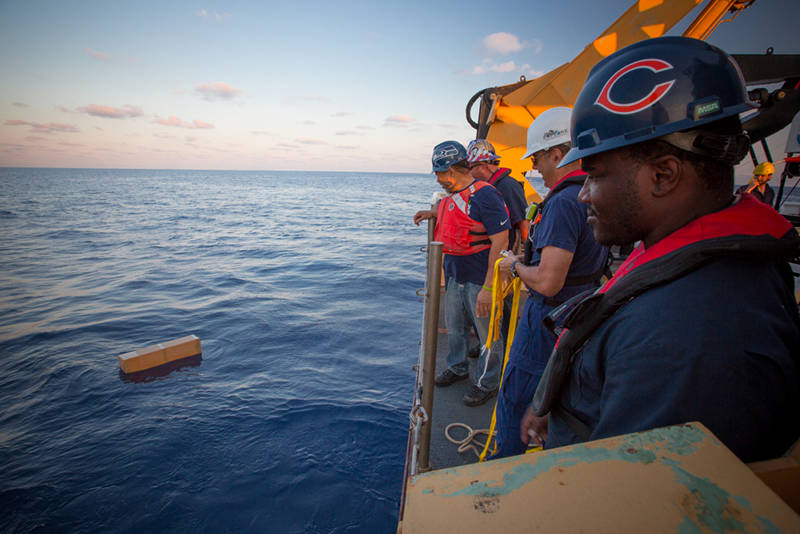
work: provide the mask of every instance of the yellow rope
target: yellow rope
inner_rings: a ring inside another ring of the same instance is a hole
[[[501,374],[500,383],[488,433],[489,437],[479,457],[479,462],[484,461],[490,446],[493,442],[492,453],[496,452],[497,448],[495,428],[496,424],[496,412],[498,399],[502,393],[503,378],[516,328],[520,294],[521,281],[517,276],[503,289],[499,290],[502,279],[499,269],[501,258],[496,261],[494,266],[493,281],[492,304],[489,329],[487,336],[487,350],[491,349],[491,344],[499,338],[500,324],[503,312],[503,303],[507,294],[513,290],[511,313],[507,340]]]

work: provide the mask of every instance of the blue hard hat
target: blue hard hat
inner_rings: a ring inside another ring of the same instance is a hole
[[[571,118],[571,139],[573,148],[567,153],[560,167],[587,156],[661,137],[671,133],[690,129],[744,112],[758,106],[748,100],[745,83],[739,67],[727,53],[703,41],[684,37],[671,36],[645,40],[622,49],[598,62],[591,70],[584,86],[576,101]]]
[[[447,171],[450,167],[456,163],[463,161],[467,158],[467,152],[463,145],[456,141],[450,140],[437,144],[434,148],[432,156],[432,160],[433,172],[440,172]]]

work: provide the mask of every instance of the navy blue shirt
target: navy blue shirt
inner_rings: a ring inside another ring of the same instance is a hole
[[[484,225],[488,234],[492,235],[510,228],[509,216],[504,202],[498,191],[492,185],[486,185],[471,195],[467,210],[467,214],[474,220]],[[479,285],[484,284],[489,262],[489,248],[475,254],[463,256],[445,254],[443,264],[446,281],[453,277],[457,283],[462,284],[468,282]]]
[[[508,174],[498,180],[493,184],[500,193],[509,211],[511,228],[509,235],[509,248],[513,245],[516,239],[517,232],[516,225],[521,221],[525,220],[527,208],[527,202],[525,198],[524,189],[523,185]]]
[[[541,221],[530,229],[533,243],[532,265],[538,265],[541,258],[541,250],[547,246],[553,246],[574,253],[567,276],[577,276],[588,275],[599,271],[604,267],[608,253],[606,248],[595,241],[592,228],[587,221],[587,206],[579,201],[577,197],[581,188],[581,184],[574,184],[566,187],[548,200],[541,213]],[[553,296],[554,300],[565,301],[587,289],[598,286],[596,282],[591,282],[586,284],[576,285],[565,285],[560,292]],[[539,294],[532,291],[534,295]]]
[[[559,402],[593,430],[590,440],[693,421],[702,422],[743,461],[748,462],[781,456],[800,435],[800,325],[793,295],[781,277],[776,264],[763,261],[727,258],[716,260],[672,282],[650,290],[631,301],[600,326],[576,357]],[[548,449],[581,441],[557,414],[550,415]]]
[[[773,189],[768,183],[763,194],[762,194],[758,187],[754,188],[749,194],[753,196],[760,201],[768,205],[772,206],[774,202],[774,196],[775,194]],[[737,189],[736,192],[738,194],[746,194],[749,187],[749,185],[744,185]]]

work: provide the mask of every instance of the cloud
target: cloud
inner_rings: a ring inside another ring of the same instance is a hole
[[[110,61],[111,57],[107,54],[102,52],[93,50],[87,47],[86,46],[85,52],[94,58],[99,60],[106,61]]]
[[[12,105],[16,107],[23,108],[27,108],[30,106],[22,102],[13,102]]]
[[[335,133],[335,135],[340,136],[365,135],[362,133],[350,130],[346,130],[348,131],[339,131]]]
[[[260,130],[254,130],[250,132],[252,135],[261,136],[267,136],[272,135],[271,132]]]
[[[331,114],[331,117],[346,117],[355,115],[355,112],[341,111]]]
[[[470,73],[470,74],[477,75],[485,74],[489,72],[503,73],[516,71],[517,69],[514,60],[501,63],[496,63],[491,60],[487,59],[481,62],[481,64],[474,67]]]
[[[216,127],[212,124],[196,120],[190,122],[184,121],[175,116],[171,116],[165,119],[158,117],[153,121],[154,123],[166,126],[193,129],[209,129]]]
[[[359,146],[355,145],[335,145],[335,148],[340,149],[349,150],[353,150],[359,148]]]
[[[385,123],[399,124],[403,124],[403,125],[411,123],[416,122],[416,119],[410,116],[401,114],[396,114],[398,115],[393,115],[385,119]]]
[[[545,71],[538,70],[534,70],[529,64],[525,64],[520,67],[520,69],[525,75],[527,79],[534,79],[539,77],[543,75]]]
[[[295,144],[288,143],[284,142],[280,142],[276,144],[277,147],[295,149],[299,147]]]
[[[325,141],[320,139],[312,138],[300,137],[294,139],[294,141],[301,144],[312,145],[325,145],[328,143]]]
[[[376,129],[372,126],[366,125],[359,125],[355,126],[355,128],[363,130],[374,130]]]
[[[200,9],[195,15],[199,17],[205,19],[212,17],[218,21],[224,20],[232,17],[232,15],[226,12],[222,13],[214,12],[212,16],[206,9]]]
[[[115,108],[110,106],[94,104],[89,105],[84,107],[78,108],[78,110],[89,115],[98,117],[107,118],[118,119],[138,117],[143,115],[142,109],[137,106],[126,105],[122,108]]]
[[[67,108],[63,106],[56,106],[56,109],[62,112],[69,112],[71,111]]]
[[[306,120],[302,122],[302,124],[307,125],[314,125],[317,123],[314,121],[310,120]]]
[[[78,133],[81,131],[75,126],[70,124],[56,123],[53,122],[45,124],[27,121],[12,119],[7,119],[4,124],[8,126],[30,126],[32,132],[41,133],[63,132],[72,133]]]
[[[195,91],[200,94],[201,94],[204,99],[209,101],[218,99],[229,100],[242,93],[242,90],[233,87],[227,83],[223,82],[212,82],[214,83],[200,84],[195,87]]]
[[[520,41],[518,37],[513,34],[505,32],[497,32],[484,37],[482,42],[487,51],[494,53],[503,55],[518,52],[523,49],[523,45]]]

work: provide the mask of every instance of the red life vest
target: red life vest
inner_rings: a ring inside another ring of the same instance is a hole
[[[511,170],[507,168],[498,168],[493,174],[487,182],[491,185],[496,186],[496,183],[502,179],[510,174]]]
[[[612,278],[606,282],[600,290],[601,294],[606,292],[622,278],[634,269],[688,245],[717,238],[736,236],[770,236],[778,240],[793,228],[791,223],[769,206],[759,202],[751,195],[742,195],[737,201],[726,209],[697,218],[646,249],[641,243],[620,266]]]
[[[438,210],[436,233],[436,240],[444,243],[444,253],[459,256],[471,255],[491,247],[491,243],[484,225],[470,218],[468,214],[468,207],[471,196],[477,191],[484,187],[489,186],[486,182],[476,180],[466,188],[458,192],[450,194],[441,201]]]

